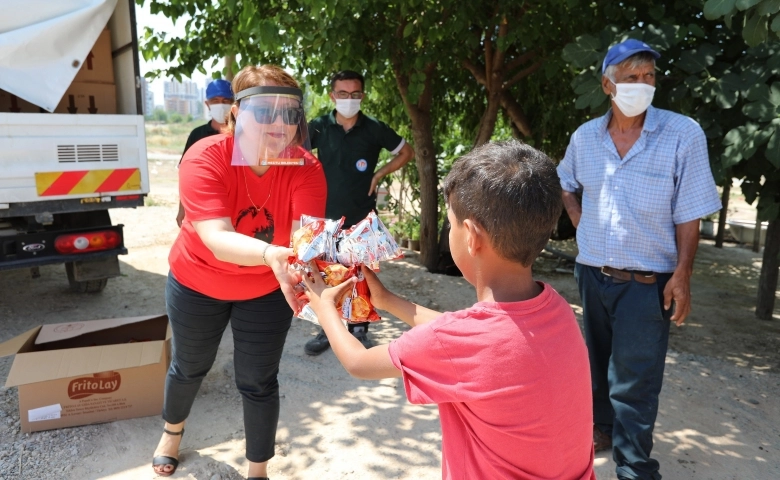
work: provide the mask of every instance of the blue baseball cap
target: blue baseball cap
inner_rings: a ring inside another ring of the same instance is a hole
[[[206,90],[206,99],[209,100],[213,98],[218,96],[230,99],[234,98],[230,82],[222,79],[216,79],[208,84]]]
[[[608,66],[618,64],[636,53],[645,52],[650,52],[656,60],[661,56],[658,52],[654,50],[647,44],[639,40],[633,39],[628,39],[611,47],[608,51],[603,62],[602,69],[603,74]]]

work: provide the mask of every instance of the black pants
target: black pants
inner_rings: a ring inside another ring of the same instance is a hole
[[[292,312],[280,289],[261,297],[245,301],[222,301],[206,296],[184,286],[169,273],[166,289],[166,305],[172,331],[172,360],[166,377],[163,413],[163,420],[175,424],[187,419],[201,383],[213,364],[223,333],[229,322],[233,332],[235,381],[243,400],[244,422],[246,441],[246,458],[253,462],[265,462],[274,456],[274,446],[279,413],[279,387],[277,376],[285,340],[291,324]]]

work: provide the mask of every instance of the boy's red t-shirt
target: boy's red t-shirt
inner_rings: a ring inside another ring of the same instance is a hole
[[[586,347],[570,306],[550,285],[541,284],[543,293],[527,301],[510,303],[480,302],[465,310],[446,313],[432,322],[411,329],[390,344],[389,351],[393,364],[402,371],[407,398],[413,404],[438,404],[442,431],[442,475],[444,479],[524,479],[593,480],[592,405],[589,361]]]
[[[231,165],[233,146],[233,135],[220,134],[203,139],[192,146],[183,157],[179,172],[180,198],[185,211],[182,227],[169,255],[170,269],[177,281],[185,286],[210,297],[222,300],[246,300],[262,296],[278,289],[279,285],[271,269],[265,266],[242,266],[218,260],[200,239],[190,222],[228,217],[237,232],[280,246],[289,247],[292,222],[303,214],[319,217],[324,215],[327,191],[324,174],[320,162],[307,152],[313,165],[303,166],[273,166],[260,178],[248,167]]]

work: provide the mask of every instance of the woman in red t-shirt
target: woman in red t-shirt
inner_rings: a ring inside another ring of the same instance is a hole
[[[166,379],[163,418],[166,422],[163,435],[154,454],[153,467],[157,475],[168,476],[175,472],[183,427],[201,383],[214,362],[220,340],[229,322],[233,330],[235,381],[243,401],[249,479],[265,478],[267,462],[274,454],[274,443],[279,412],[279,399],[277,374],[284,343],[296,307],[293,286],[297,280],[288,268],[290,235],[297,227],[301,215],[324,216],[326,185],[321,166],[308,150],[308,139],[298,83],[278,66],[245,67],[235,77],[231,86],[236,93],[226,133],[199,140],[184,155],[180,169],[180,200],[187,214],[169,256],[170,271],[166,288],[166,304],[172,332],[172,359]]]

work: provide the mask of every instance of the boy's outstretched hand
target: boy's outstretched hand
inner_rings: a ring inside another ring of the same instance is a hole
[[[361,265],[361,271],[366,281],[370,291],[372,305],[376,308],[384,310],[388,310],[388,298],[392,294],[381,282],[374,271],[365,265]]]
[[[356,278],[352,277],[341,284],[333,287],[328,287],[325,283],[316,264],[313,261],[308,263],[311,272],[303,276],[307,289],[306,294],[308,298],[310,307],[314,310],[318,317],[322,316],[324,309],[331,309],[336,310],[336,302],[346,293],[347,289],[351,289],[356,282]]]
[[[335,354],[346,370],[353,376],[364,379],[374,379],[400,377],[402,373],[392,364],[387,345],[380,345],[367,349],[344,327],[340,314],[336,308],[336,302],[353,287],[357,280],[353,277],[339,285],[332,287],[326,285],[316,265],[312,261],[310,265],[311,273],[304,275],[304,279],[310,306],[316,313],[319,321],[329,340]],[[376,277],[372,277],[376,284],[381,285]]]

